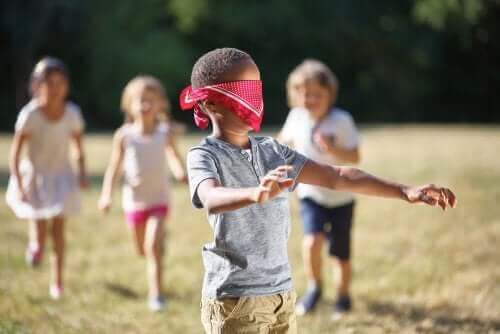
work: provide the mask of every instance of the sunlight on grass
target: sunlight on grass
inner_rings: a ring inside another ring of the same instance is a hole
[[[500,267],[498,262],[500,246],[500,155],[500,127],[378,126],[364,129],[362,133],[362,168],[378,175],[413,184],[429,182],[448,185],[459,195],[459,208],[444,213],[436,209],[388,200],[360,197],[356,209],[354,236],[354,312],[339,322],[330,321],[331,304],[334,297],[333,283],[326,286],[326,297],[314,315],[299,319],[299,333],[331,333],[336,331],[351,333],[445,333],[449,332],[472,333],[500,331]],[[201,333],[199,305],[202,276],[201,246],[212,237],[204,212],[192,209],[186,185],[173,184],[173,209],[168,224],[169,233],[165,275],[166,290],[169,301],[168,310],[161,314],[151,314],[146,306],[145,262],[135,255],[121,211],[119,193],[115,193],[115,205],[111,213],[104,217],[95,210],[102,174],[109,157],[111,137],[106,135],[90,135],[85,142],[93,188],[83,194],[83,213],[67,223],[66,296],[59,302],[52,302],[48,296],[50,242],[42,267],[36,270],[25,268],[24,257],[27,236],[25,222],[17,220],[9,210],[4,201],[0,201],[0,232],[3,241],[0,245],[0,333]],[[297,292],[304,292],[305,284],[300,251],[301,233],[295,196],[292,200],[293,226],[289,251]],[[8,176],[7,157],[10,138],[5,135],[0,138],[0,185],[3,197]],[[179,142],[184,155],[188,148],[199,140],[200,136],[187,136]],[[332,271],[325,258],[324,282],[332,282]]]

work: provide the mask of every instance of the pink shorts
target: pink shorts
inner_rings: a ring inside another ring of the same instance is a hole
[[[164,204],[156,205],[145,209],[129,211],[125,212],[126,219],[130,227],[134,227],[138,225],[146,223],[150,217],[155,217],[161,219],[165,218],[168,212],[168,206]]]

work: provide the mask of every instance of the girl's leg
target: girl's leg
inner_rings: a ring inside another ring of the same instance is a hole
[[[52,220],[51,232],[53,244],[52,269],[52,285],[57,287],[60,289],[63,285],[63,276],[64,254],[65,247],[64,232],[64,225],[65,221],[64,217],[57,217]]]
[[[41,260],[44,249],[46,236],[46,228],[47,224],[45,220],[33,220],[29,222],[29,235],[28,248],[26,254],[26,260],[30,265],[35,266],[39,264]]]
[[[146,223],[144,222],[140,222],[138,223],[134,223],[131,227],[131,231],[134,244],[138,255],[141,256],[145,256],[144,243],[145,235]]]
[[[147,266],[149,289],[149,298],[160,298],[162,295],[162,271],[163,249],[165,234],[164,217],[159,217],[151,216],[147,224],[145,242],[144,246],[147,259]]]

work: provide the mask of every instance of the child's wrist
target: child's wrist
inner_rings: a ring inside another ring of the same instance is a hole
[[[111,201],[111,197],[112,197],[110,193],[106,192],[102,193],[101,193],[100,197],[100,201],[109,201],[107,202]]]
[[[259,202],[259,187],[251,187],[253,188],[249,188],[249,198],[252,203],[254,203],[254,204]]]
[[[409,195],[408,196],[410,187],[405,185],[399,185],[399,195],[400,199],[401,199],[407,202],[410,202]]]

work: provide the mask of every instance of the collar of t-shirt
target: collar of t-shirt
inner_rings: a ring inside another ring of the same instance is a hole
[[[252,150],[250,149],[243,149],[242,151],[241,149],[241,154],[250,162],[252,162]]]
[[[246,149],[241,149],[241,148],[237,146],[212,136],[209,136],[205,138],[210,142],[218,144],[227,148],[236,153],[236,152],[240,154],[244,157],[250,162],[252,162],[252,146],[255,145],[254,139],[250,136],[249,137],[250,144],[250,148]]]

